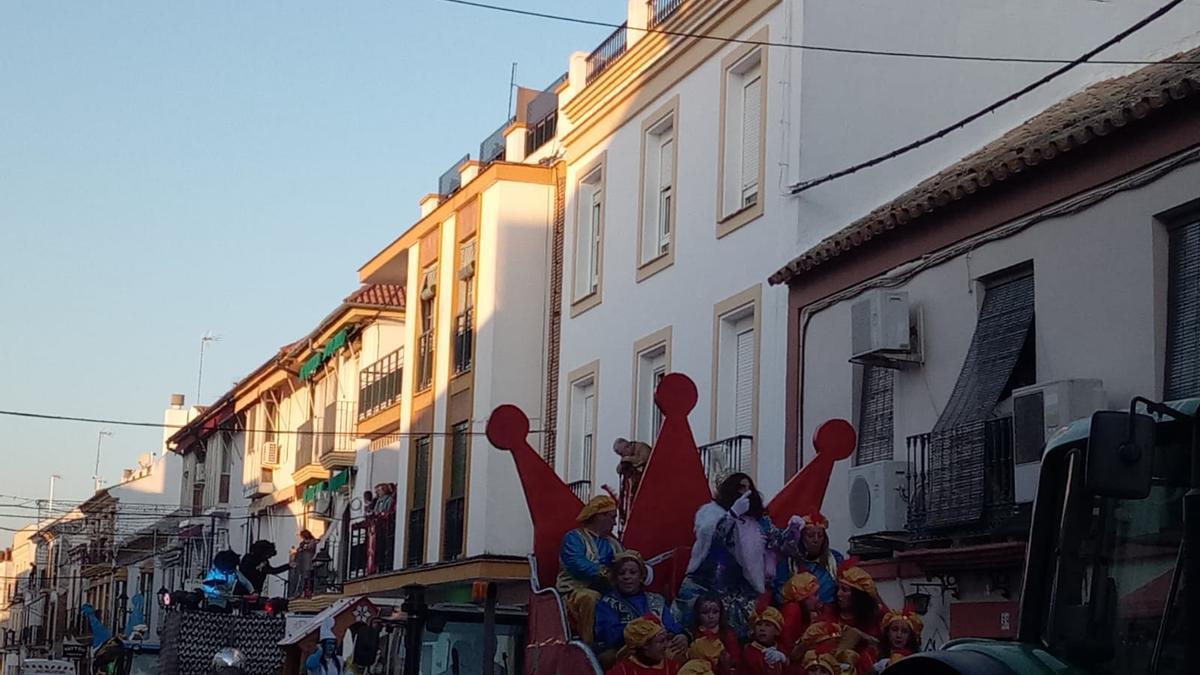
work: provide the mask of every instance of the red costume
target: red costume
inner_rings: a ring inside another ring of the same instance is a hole
[[[689,649],[688,656],[692,659],[703,659],[709,662],[713,667],[714,671],[721,673],[720,664],[721,656],[726,653],[729,657],[729,665],[735,669],[742,663],[742,648],[732,630],[727,628],[723,630],[700,628]]]
[[[765,651],[771,647],[762,645],[757,642],[752,642],[745,649],[743,653],[742,668],[738,671],[740,675],[783,675],[786,664],[768,664],[764,655]]]

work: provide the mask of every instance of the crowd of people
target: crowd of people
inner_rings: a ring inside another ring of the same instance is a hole
[[[738,472],[721,481],[711,502],[698,509],[694,524],[696,536],[684,579],[671,600],[648,590],[653,571],[639,552],[625,548],[613,534],[619,507],[609,495],[590,499],[578,515],[579,526],[563,538],[556,589],[562,594],[573,629],[579,638],[591,646],[608,675],[844,675],[870,675],[919,650],[923,621],[914,611],[889,609],[879,596],[872,576],[855,561],[830,548],[827,519],[818,513],[792,515],[786,527],[777,528],[767,516],[763,500],[750,477]]]

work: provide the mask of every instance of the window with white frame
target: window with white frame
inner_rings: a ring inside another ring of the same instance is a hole
[[[762,123],[764,88],[762,73],[762,49],[755,49],[725,71],[724,129],[723,134],[724,149],[723,153],[722,218],[755,205],[759,202],[762,179],[762,160],[763,128]]]
[[[636,409],[634,439],[652,445],[656,442],[662,422],[661,412],[655,404],[654,395],[658,385],[668,372],[667,355],[667,347],[665,343],[660,343],[637,354],[636,367],[636,391],[635,395]]]
[[[570,409],[571,418],[570,422],[571,434],[567,468],[568,483],[573,484],[592,481],[596,442],[596,383],[593,375],[572,382],[571,388]]]
[[[720,316],[717,367],[717,439],[729,439],[731,470],[750,472],[751,467],[755,414],[758,367],[758,342],[756,332],[754,306],[750,305]]]
[[[590,295],[598,291],[600,272],[603,217],[603,167],[598,167],[591,171],[580,181],[577,193],[578,203],[577,237],[575,244],[574,298],[579,299]]]
[[[644,140],[643,195],[643,206],[640,263],[646,263],[665,255],[670,251],[674,226],[675,146],[675,131],[674,112],[652,124],[646,131]]]

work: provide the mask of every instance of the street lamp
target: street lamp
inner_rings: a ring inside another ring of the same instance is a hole
[[[100,466],[102,441],[106,437],[113,437],[113,432],[105,430],[99,430],[98,436],[95,467],[93,476],[94,482],[94,490],[98,492],[100,488]]]

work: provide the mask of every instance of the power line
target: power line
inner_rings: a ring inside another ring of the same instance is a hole
[[[877,165],[900,156],[931,143],[968,124],[993,112],[999,108],[1026,95],[1085,63],[1104,63],[1099,61],[1090,61],[1091,57],[1114,45],[1158,19],[1184,1],[1182,0],[1171,0],[1169,2],[1128,28],[1072,61],[1015,92],[960,120],[887,153],[829,174],[816,178],[805,180],[790,186],[790,193],[795,195],[823,184]],[[1182,60],[1173,63],[1184,63]]]
[[[303,430],[273,429],[253,429],[236,426],[218,426],[197,429],[208,433],[225,432],[250,434],[255,433],[302,436],[349,436],[359,438],[398,436],[403,437],[417,437],[438,436],[451,437],[459,435],[455,432],[441,432],[437,431],[419,432],[405,432],[393,431],[362,435],[355,431]],[[178,425],[162,423],[54,414],[0,409],[0,416],[4,416],[51,421],[89,423],[106,425],[176,430],[200,426],[193,424]],[[466,433],[473,436],[486,436],[484,431],[471,431]],[[539,429],[530,429],[529,434],[540,434],[546,431]]]
[[[974,55],[835,47],[748,39],[658,28],[635,28],[623,23],[616,23],[498,5],[470,0],[439,0],[440,2],[517,15],[563,22],[617,29],[623,27],[627,30],[651,34],[700,39],[735,44],[792,49],[817,52],[902,58],[959,61],[1003,63],[1055,64],[1071,64],[1076,60],[1033,57],[999,57]],[[1096,60],[1087,62],[1094,65],[1151,65],[1158,61],[1132,60]]]

